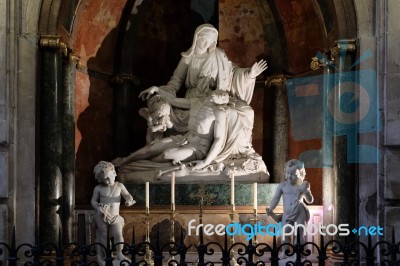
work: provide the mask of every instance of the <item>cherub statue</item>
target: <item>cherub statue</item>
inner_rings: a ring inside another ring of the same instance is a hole
[[[107,228],[110,227],[110,233],[113,238],[114,236],[115,243],[123,242],[122,230],[124,225],[124,218],[119,214],[121,195],[124,197],[126,206],[130,206],[136,203],[136,202],[123,184],[115,181],[116,173],[114,166],[111,162],[101,161],[94,167],[94,172],[95,178],[99,183],[94,189],[91,201],[91,205],[96,211],[94,218],[97,227],[96,242],[102,243],[105,247],[107,244]],[[116,251],[117,259],[130,261],[122,253],[123,245],[116,245]],[[97,251],[98,260],[99,264],[104,264],[104,255],[103,251],[100,247]]]
[[[141,108],[139,111],[140,116],[146,119],[148,126],[146,138],[146,143],[150,144],[156,140],[163,138],[163,134],[168,128],[172,128],[173,125],[170,119],[171,106],[164,98],[158,95],[155,95],[149,99],[147,104],[147,108]]]
[[[267,214],[273,216],[273,211],[278,204],[281,197],[283,198],[283,206],[282,227],[286,224],[301,224],[305,225],[310,219],[310,213],[307,207],[303,201],[303,199],[309,204],[313,202],[313,195],[311,194],[309,182],[304,180],[306,173],[303,162],[295,159],[292,159],[285,163],[285,181],[279,184],[270,205],[266,210]],[[304,232],[300,226],[300,239],[301,243],[304,243]],[[291,240],[286,238],[282,241],[287,243]],[[283,253],[282,257],[286,257]]]

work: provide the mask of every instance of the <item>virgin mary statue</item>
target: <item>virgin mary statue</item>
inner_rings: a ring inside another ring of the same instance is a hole
[[[210,136],[210,142],[205,146],[209,149],[204,158],[195,158],[204,162],[191,168],[198,171],[212,164],[220,165],[226,163],[232,163],[232,160],[242,160],[242,165],[249,165],[248,160],[253,160],[250,164],[255,165],[251,171],[267,173],[265,165],[258,154],[256,154],[252,146],[252,132],[254,121],[254,111],[249,105],[253,95],[256,77],[267,69],[267,64],[264,60],[254,63],[251,68],[241,68],[232,63],[227,57],[223,50],[217,47],[218,33],[217,29],[209,24],[203,24],[197,28],[194,34],[192,46],[185,52],[181,53],[182,57],[169,82],[165,85],[157,87],[153,86],[141,92],[138,96],[148,100],[156,94],[160,97],[166,97],[171,102],[171,98],[186,101],[193,106],[200,103],[207,111],[207,105],[213,91],[222,91],[230,97],[224,108],[224,118],[216,118],[215,123],[219,123],[223,120],[224,126],[218,128],[225,132],[218,132]],[[145,159],[149,162],[159,163],[168,158],[175,162],[174,156],[164,156],[166,149],[172,150],[173,145],[181,147],[187,139],[188,134],[195,135],[201,135],[193,129],[193,124],[199,120],[198,124],[202,123],[199,115],[195,114],[193,108],[180,108],[176,105],[172,105],[170,119],[173,125],[173,131],[175,135],[167,139],[163,139],[157,144],[152,143],[124,158],[119,158],[114,161],[117,166],[125,172],[133,172],[139,169],[144,170],[148,164],[153,168],[153,164],[139,161]],[[185,99],[176,98],[176,93],[182,89],[186,89]],[[178,160],[188,163],[185,165],[192,165],[188,156],[188,160]],[[223,143],[216,145],[215,134],[218,134],[218,141]],[[162,164],[154,167],[163,168],[168,165]]]
[[[218,35],[217,29],[212,24],[203,24],[198,27],[194,34],[192,45],[187,51],[182,53],[182,57],[169,82],[165,85],[158,88],[174,94],[184,87],[186,88],[186,98],[202,98],[207,96],[213,90],[219,89],[229,92],[230,95],[244,102],[248,105],[251,101],[253,94],[255,82],[255,78],[267,68],[266,62],[262,60],[251,67],[253,68],[240,68],[230,61],[223,50],[217,47]],[[172,117],[172,122],[176,131],[180,132],[186,132],[188,123],[189,111],[175,108]],[[152,94],[157,91],[157,87],[152,87],[141,92],[140,97],[149,99]]]

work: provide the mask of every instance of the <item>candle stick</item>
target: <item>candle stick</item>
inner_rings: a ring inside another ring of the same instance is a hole
[[[234,174],[233,169],[230,173],[231,183],[231,204],[234,211],[235,208],[235,187]]]
[[[253,207],[256,211],[257,209],[257,183],[254,183],[253,186]]]
[[[174,211],[175,209],[175,172],[172,172],[171,177],[171,205]]]
[[[149,182],[146,182],[145,185],[145,198],[146,206],[146,210],[149,209]]]

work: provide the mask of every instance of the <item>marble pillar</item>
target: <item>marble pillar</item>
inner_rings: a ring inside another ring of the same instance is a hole
[[[114,79],[114,101],[113,105],[114,115],[113,139],[114,145],[114,149],[115,156],[121,157],[122,156],[127,156],[132,150],[133,132],[132,128],[133,126],[134,104],[138,100],[135,96],[133,91],[134,87],[138,85],[139,81],[135,76],[128,74],[119,74]]]
[[[75,177],[74,173],[75,169],[75,123],[74,119],[75,113],[75,74],[77,65],[79,62],[79,58],[71,52],[66,59],[63,66],[63,81],[62,104],[62,217],[62,224],[63,240],[65,243],[69,243],[73,241],[74,202],[75,198]]]
[[[344,111],[345,106],[342,106],[342,97],[345,97],[346,90],[349,90],[348,85],[352,84],[350,90],[355,93],[355,88],[356,84],[355,76],[350,74],[355,70],[352,67],[355,60],[355,54],[356,48],[354,40],[339,40],[331,51],[336,65],[335,88],[332,93],[334,98],[333,114],[334,118],[333,138],[334,160],[335,179],[334,200],[335,212],[333,222],[336,224],[349,224],[349,228],[354,228],[358,212],[356,208],[356,196],[357,198],[356,184],[358,181],[356,177],[356,164],[349,159],[354,157],[353,153],[358,153],[357,144],[357,129],[355,124],[346,126],[346,130],[342,130],[343,126],[338,123],[347,119],[349,114],[354,115],[354,122],[357,118],[357,112],[349,113]],[[337,235],[335,238],[344,241],[343,237]],[[354,78],[349,82],[349,76]]]
[[[40,242],[48,241],[57,242],[59,230],[61,229],[61,221],[59,215],[59,211],[62,192],[62,99],[63,84],[62,75],[62,44],[59,37],[53,36],[42,36],[40,43],[41,68],[40,99],[40,176],[39,182],[40,186],[39,191],[39,222]]]
[[[324,224],[332,224],[336,212],[335,205],[334,195],[335,187],[335,172],[333,166],[333,129],[333,124],[331,119],[329,119],[329,113],[327,109],[328,104],[328,97],[329,91],[334,85],[331,77],[334,73],[334,70],[330,64],[325,64],[323,70],[323,74],[324,78],[323,85],[323,111],[322,144],[322,148],[321,152],[322,164],[323,169],[322,172],[322,184],[323,194],[322,201],[323,199],[324,219]]]
[[[272,174],[273,182],[279,183],[285,180],[284,172],[284,168],[285,163],[288,159],[289,145],[289,113],[288,98],[286,88],[286,78],[283,76],[273,76],[266,81],[266,86],[273,90],[274,99],[273,140],[274,138],[273,147],[273,159]]]

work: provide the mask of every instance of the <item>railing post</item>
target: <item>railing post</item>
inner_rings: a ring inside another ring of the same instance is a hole
[[[41,255],[40,243],[39,230],[37,226],[35,226],[35,242],[33,248],[32,246],[33,260],[32,266],[36,266],[40,265],[40,253]],[[0,264],[1,266],[1,262]]]
[[[58,244],[56,250],[56,256],[55,261],[56,259],[56,265],[59,266],[63,266],[64,264],[64,260],[62,236],[61,229],[59,231]]]
[[[375,262],[374,250],[372,246],[372,243],[371,236],[369,233],[367,238],[368,240],[368,241],[366,253],[367,257],[366,258],[366,262],[367,266],[373,266],[375,265],[374,260]]]
[[[203,242],[203,228],[201,225],[200,230],[200,234],[199,239],[200,237],[200,242],[197,248],[198,253],[199,257],[198,262],[198,266],[205,266],[204,257],[206,250],[206,248]]]
[[[12,234],[11,243],[9,251],[8,259],[7,259],[9,263],[9,266],[16,266],[17,264],[18,257],[17,256],[16,239],[15,226],[13,226]]]
[[[79,252],[82,257],[82,259],[80,265],[88,265],[88,249],[86,235],[85,216],[84,214],[79,214],[78,217],[78,231],[79,243],[78,241],[79,247]],[[83,220],[82,218],[83,216]]]
[[[184,241],[184,235],[182,226],[181,225],[180,239],[179,246],[178,250],[179,250],[180,259],[179,264],[180,266],[184,266],[187,265],[186,261],[186,257],[187,249],[189,249],[185,246]]]
[[[325,262],[327,258],[326,251],[325,243],[324,242],[324,238],[322,234],[320,236],[320,246],[318,251],[319,253],[317,257],[318,259],[318,265],[321,266],[325,266]]]
[[[105,255],[106,255],[104,261],[105,259],[106,264],[104,265],[109,266],[113,266],[112,260],[113,262],[112,251],[112,246],[110,244],[110,225],[108,225],[107,228],[107,242],[106,246]]]
[[[300,230],[301,229],[297,228],[296,239],[295,250],[296,256],[296,260],[295,265],[301,265],[301,255],[302,249],[301,245],[302,245],[300,241]]]
[[[132,238],[130,247],[131,263],[130,265],[136,265],[136,252],[135,235],[135,228],[133,225],[132,230]]]
[[[162,266],[162,258],[163,260],[162,250],[160,246],[160,233],[159,224],[157,227],[157,232],[156,247],[154,251],[154,257],[153,255],[154,262],[154,266]]]
[[[271,266],[279,266],[279,259],[277,247],[277,244],[275,230],[274,228],[273,243],[271,253],[270,262],[271,260]]]
[[[397,254],[399,253],[399,249],[400,243],[398,244],[396,244],[395,239],[395,235],[394,226],[392,229],[392,243],[391,250],[391,261],[392,265],[396,265],[397,261]]]
[[[231,265],[230,264],[230,260],[231,260],[230,256],[230,252],[228,246],[227,232],[226,234],[225,232],[224,237],[224,247],[222,251],[222,259],[221,257],[222,265],[225,266]]]
[[[251,266],[255,265],[254,260],[255,249],[253,245],[253,241],[251,238],[249,241],[249,245],[247,247],[248,259],[247,266]]]

